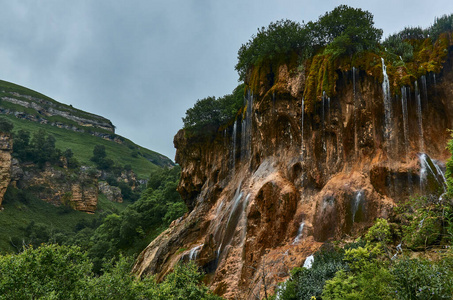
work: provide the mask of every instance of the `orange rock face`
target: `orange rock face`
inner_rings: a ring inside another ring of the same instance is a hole
[[[360,235],[378,217],[387,217],[394,205],[411,195],[423,193],[443,187],[439,173],[449,155],[445,148],[450,137],[447,129],[453,128],[453,80],[451,55],[441,74],[420,79],[417,90],[413,86],[402,91],[394,91],[390,103],[384,104],[383,85],[361,71],[339,73],[339,78],[336,84],[337,96],[331,99],[325,98],[317,102],[313,113],[304,113],[302,94],[305,77],[296,71],[288,71],[286,66],[281,66],[278,73],[264,78],[276,78],[275,82],[262,82],[255,95],[249,94],[247,98],[247,113],[225,130],[207,138],[186,138],[183,129],[175,136],[176,160],[182,167],[179,191],[191,211],[175,223],[142,251],[133,270],[139,275],[155,274],[161,280],[179,260],[193,259],[207,272],[206,281],[216,293],[230,299],[253,299],[275,289],[276,284],[288,277],[292,268],[303,264],[306,257],[312,254],[326,241]],[[431,159],[420,160],[422,151]],[[428,168],[440,170],[433,173]]]
[[[3,197],[9,184],[11,180],[11,159],[12,145],[12,141],[9,134],[0,133],[0,208],[2,203]]]

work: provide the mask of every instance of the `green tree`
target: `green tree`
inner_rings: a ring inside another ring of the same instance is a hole
[[[4,118],[0,118],[0,132],[5,133],[10,133],[14,127],[14,125],[8,120]]]
[[[80,251],[79,247],[71,246],[45,245],[35,249],[30,247],[20,254],[12,255],[0,256],[0,299],[70,299],[81,298],[87,284],[87,280],[91,273],[91,265],[86,254]]]
[[[194,106],[186,111],[186,116],[183,118],[184,128],[199,134],[207,134],[216,130],[221,125],[232,119],[243,105],[244,93],[244,85],[242,84],[235,88],[232,94],[229,94],[217,99],[214,97],[208,97],[197,101]]]
[[[96,145],[93,150],[93,156],[89,159],[92,161],[96,164],[97,168],[101,170],[109,170],[113,167],[114,163],[112,159],[107,158],[106,150],[104,145]]]

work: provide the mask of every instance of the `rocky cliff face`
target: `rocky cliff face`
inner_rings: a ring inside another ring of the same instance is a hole
[[[0,209],[2,203],[3,197],[10,182],[11,178],[11,162],[12,142],[9,134],[0,133]]]
[[[69,170],[56,168],[48,165],[42,170],[33,166],[22,166],[14,159],[12,171],[12,179],[14,183],[19,189],[23,189],[30,192],[40,199],[57,206],[66,205],[76,210],[91,213],[96,211],[98,199],[98,181],[95,176],[91,176],[85,172],[76,173]]]
[[[238,119],[224,131],[205,139],[186,138],[185,132],[181,131],[175,136],[176,160],[182,168],[179,190],[191,211],[185,217],[176,221],[140,254],[133,271],[140,275],[155,274],[161,280],[179,260],[195,260],[208,274],[207,281],[215,292],[231,299],[236,297],[251,299],[263,293],[264,287],[262,275],[266,274],[266,286],[271,288],[288,277],[290,268],[299,266],[326,241],[358,235],[371,225],[376,218],[389,216],[394,205],[411,195],[428,193],[445,188],[441,172],[449,155],[445,147],[450,136],[447,130],[453,127],[453,85],[452,56],[450,55],[441,73],[421,77],[409,87],[398,90],[386,80],[385,67],[381,82],[360,69],[337,73],[340,77],[336,82],[337,97],[324,97],[317,102],[312,113],[306,112],[302,95],[305,83],[305,75],[282,64],[273,72],[268,70],[253,92],[249,92],[242,119]]]
[[[66,105],[48,99],[33,97],[29,95],[22,94],[15,92],[9,92],[3,91],[1,92],[6,95],[0,98],[0,99],[7,103],[13,104],[14,106],[1,104],[0,107],[0,113],[5,114],[12,114],[19,118],[27,119],[32,121],[51,125],[76,131],[81,131],[73,125],[76,124],[85,127],[99,128],[114,133],[115,128],[109,120],[103,117],[82,111]],[[49,120],[52,117],[58,117],[61,122]],[[27,109],[34,113],[26,113]]]

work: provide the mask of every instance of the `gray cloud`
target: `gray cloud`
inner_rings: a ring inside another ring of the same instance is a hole
[[[393,33],[408,25],[425,27],[431,24],[436,16],[453,12],[453,3],[449,1],[411,1],[409,6],[406,1],[317,1],[276,0],[226,1],[190,0],[149,1],[141,0],[130,1],[84,0],[79,1],[35,0],[11,1],[0,0],[0,78],[35,89],[57,100],[109,118],[117,127],[117,132],[137,143],[173,158],[173,136],[182,125],[181,119],[186,109],[192,106],[196,100],[208,96],[221,96],[232,91],[237,84],[237,75],[234,69],[238,48],[255,33],[257,28],[283,18],[299,21],[315,20],[320,15],[342,3],[368,10],[374,14],[376,26],[384,29],[384,35]]]

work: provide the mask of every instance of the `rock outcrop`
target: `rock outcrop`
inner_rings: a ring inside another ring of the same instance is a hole
[[[2,203],[3,197],[10,182],[11,178],[11,161],[12,145],[12,141],[9,134],[0,133],[0,209]]]
[[[391,98],[384,94],[383,82],[361,70],[337,71],[336,96],[331,98],[325,97],[316,102],[312,112],[306,111],[302,95],[306,77],[297,70],[291,70],[283,63],[278,69],[254,70],[248,82],[259,82],[247,96],[246,111],[227,128],[209,137],[188,137],[182,129],[175,137],[176,161],[182,168],[179,191],[191,211],[153,241],[139,256],[133,270],[142,277],[153,273],[161,280],[179,260],[194,259],[207,273],[206,280],[215,292],[230,299],[240,298],[255,299],[255,295],[263,295],[263,273],[268,289],[288,277],[290,268],[299,266],[326,241],[356,236],[372,225],[375,218],[388,216],[394,205],[412,195],[444,188],[441,172],[449,155],[446,145],[450,135],[447,130],[453,128],[453,83],[452,58],[450,54],[441,73],[420,78],[409,87],[396,91],[394,86],[387,86],[393,92]]]
[[[14,106],[23,107],[19,110],[0,106],[0,113],[7,114],[13,114],[17,117],[31,120],[32,121],[57,126],[76,131],[80,131],[81,130],[73,125],[76,124],[85,127],[99,128],[114,133],[115,128],[109,120],[103,117],[82,111],[49,99],[35,97],[15,92],[10,92],[5,96],[1,97],[2,101],[10,103]],[[36,112],[34,114],[24,113],[25,109],[31,109]],[[57,117],[61,121],[59,122],[52,121],[52,117]]]
[[[108,200],[112,202],[117,202],[122,204],[123,200],[120,188],[115,186],[111,186],[106,182],[101,181],[98,185],[99,187],[99,192],[105,195]]]
[[[57,206],[65,205],[73,209],[89,213],[95,213],[98,201],[98,181],[96,177],[90,175],[86,172],[76,172],[64,169],[60,169],[47,165],[43,170],[31,165],[22,168],[17,165],[14,169],[14,174],[13,178],[16,186],[20,189],[26,190],[42,200]]]

